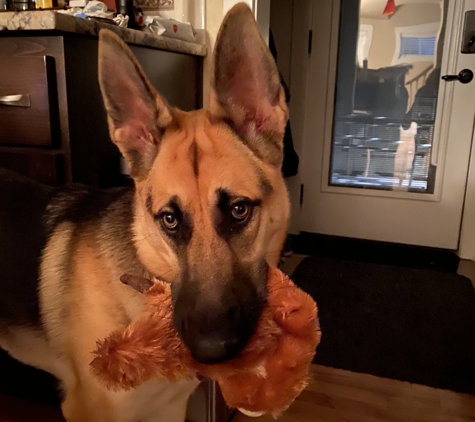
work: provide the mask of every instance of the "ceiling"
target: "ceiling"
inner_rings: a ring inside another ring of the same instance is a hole
[[[382,13],[388,0],[360,0],[360,16],[365,18],[380,19],[388,19]],[[406,4],[425,3],[434,3],[439,4],[443,0],[395,0],[397,6]]]

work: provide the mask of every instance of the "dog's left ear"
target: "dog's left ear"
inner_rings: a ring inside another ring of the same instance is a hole
[[[283,138],[288,116],[285,94],[280,82],[280,76],[275,62],[259,31],[252,12],[247,5],[240,3],[232,8],[225,17],[218,35],[214,55],[213,89],[210,100],[210,109],[211,113],[228,121],[233,128],[250,149],[261,159],[270,164],[280,168],[283,156]]]
[[[138,181],[143,179],[151,167],[157,153],[163,132],[172,122],[172,114],[171,109],[166,102],[155,90],[150,83],[127,45],[116,35],[112,31],[102,30],[99,34],[99,82],[107,113],[111,138],[121,151],[131,169],[131,176]]]

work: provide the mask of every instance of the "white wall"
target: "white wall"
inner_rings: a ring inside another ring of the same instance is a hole
[[[212,60],[214,47],[221,23],[227,11],[236,4],[241,2],[241,0],[203,0],[205,3],[204,15],[205,39],[205,43],[208,49],[208,56],[204,59],[203,80],[203,95],[204,107],[207,107],[209,100],[209,95],[212,66]],[[259,27],[265,39],[268,40],[269,23],[270,15],[270,0],[242,0],[249,4],[253,10],[258,21]]]
[[[160,11],[159,14],[164,17],[171,18],[183,22],[190,22],[194,28],[199,30],[205,28],[205,9],[207,0],[174,0],[174,10],[168,11]],[[156,14],[156,11],[150,10],[152,11],[145,11],[144,14]]]
[[[237,0],[239,1],[233,0],[223,0],[223,16],[236,4],[240,2],[243,2],[249,5],[249,6],[252,10],[254,4],[254,0]]]

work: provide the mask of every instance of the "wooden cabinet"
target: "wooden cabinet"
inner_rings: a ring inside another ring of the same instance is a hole
[[[53,32],[49,35],[39,32],[33,36],[29,33],[0,34],[0,166],[18,171],[50,186],[70,182],[77,182],[100,187],[111,187],[127,183],[120,170],[120,154],[109,138],[106,118],[97,77],[97,63],[98,41],[96,37],[75,34]],[[202,57],[144,47],[136,45],[130,46],[153,86],[173,105],[187,111],[202,107]]]
[[[54,150],[43,151],[39,150],[22,148],[13,148],[0,153],[0,167],[4,168],[8,168],[29,176],[31,178],[52,186],[57,185],[65,181],[64,166],[64,155]]]

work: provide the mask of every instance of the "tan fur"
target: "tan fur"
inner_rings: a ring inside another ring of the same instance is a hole
[[[150,212],[158,212],[171,195],[179,197],[183,208],[193,219],[193,235],[186,247],[187,265],[202,277],[202,286],[211,300],[216,300],[220,287],[218,279],[206,275],[230,272],[232,254],[250,265],[264,260],[276,267],[286,234],[289,211],[287,192],[281,175],[282,139],[288,113],[276,67],[258,32],[257,27],[247,6],[237,5],[227,16],[218,40],[215,64],[216,71],[212,107],[208,110],[186,113],[171,107],[153,89],[130,51],[112,32],[100,31],[99,78],[108,116],[111,137],[130,165],[135,184],[132,210],[127,210],[128,198],[121,198],[95,220],[82,225],[66,221],[55,226],[43,254],[39,290],[44,333],[28,333],[29,342],[37,342],[31,348],[11,345],[12,354],[24,361],[51,372],[62,381],[66,397],[61,409],[69,422],[184,422],[187,399],[197,384],[195,380],[172,383],[161,381],[149,382],[129,393],[114,393],[107,390],[92,376],[89,366],[96,341],[137,319],[144,309],[143,296],[118,280],[125,273],[172,281],[182,272],[177,255]],[[241,234],[226,244],[212,226],[217,188],[226,189],[239,196],[259,201],[252,219]],[[53,203],[48,210],[51,220],[60,219],[72,202],[86,194],[79,190],[73,199],[66,196]],[[223,66],[231,60],[235,62],[238,70],[241,58],[252,62],[255,78],[241,79],[247,74],[237,71],[234,77]],[[133,223],[130,238],[127,233],[128,212]],[[1,333],[0,345],[5,348],[6,341]],[[251,96],[241,96],[242,92],[251,92]],[[228,47],[234,42],[238,48]]]
[[[228,251],[219,244],[223,242],[211,226],[215,190],[225,186],[240,196],[251,198],[261,198],[260,175],[270,181],[274,191],[268,198],[264,198],[259,217],[248,236],[254,240],[251,248],[241,247],[238,254],[251,262],[264,253],[270,265],[276,266],[280,257],[280,248],[285,237],[289,212],[286,188],[278,168],[265,164],[254,156],[235,136],[226,126],[219,122],[211,122],[207,111],[199,111],[192,113],[177,113],[180,130],[172,133],[167,138],[146,180],[137,184],[138,198],[144,198],[150,189],[155,202],[152,207],[158,210],[172,193],[180,197],[186,209],[190,210],[194,218],[196,235],[188,249],[189,262],[206,260],[215,264],[222,262],[229,262],[229,257],[224,255]],[[176,266],[174,254],[160,237],[150,216],[144,208],[144,201],[139,200],[136,205],[139,210],[137,239],[147,239],[137,244],[141,261],[157,275],[168,280],[173,278],[173,270]],[[199,157],[197,178],[194,173],[193,164],[189,157],[189,150],[195,142]],[[154,180],[167,180],[171,183],[154,183]],[[161,259],[157,261],[157,254]]]

